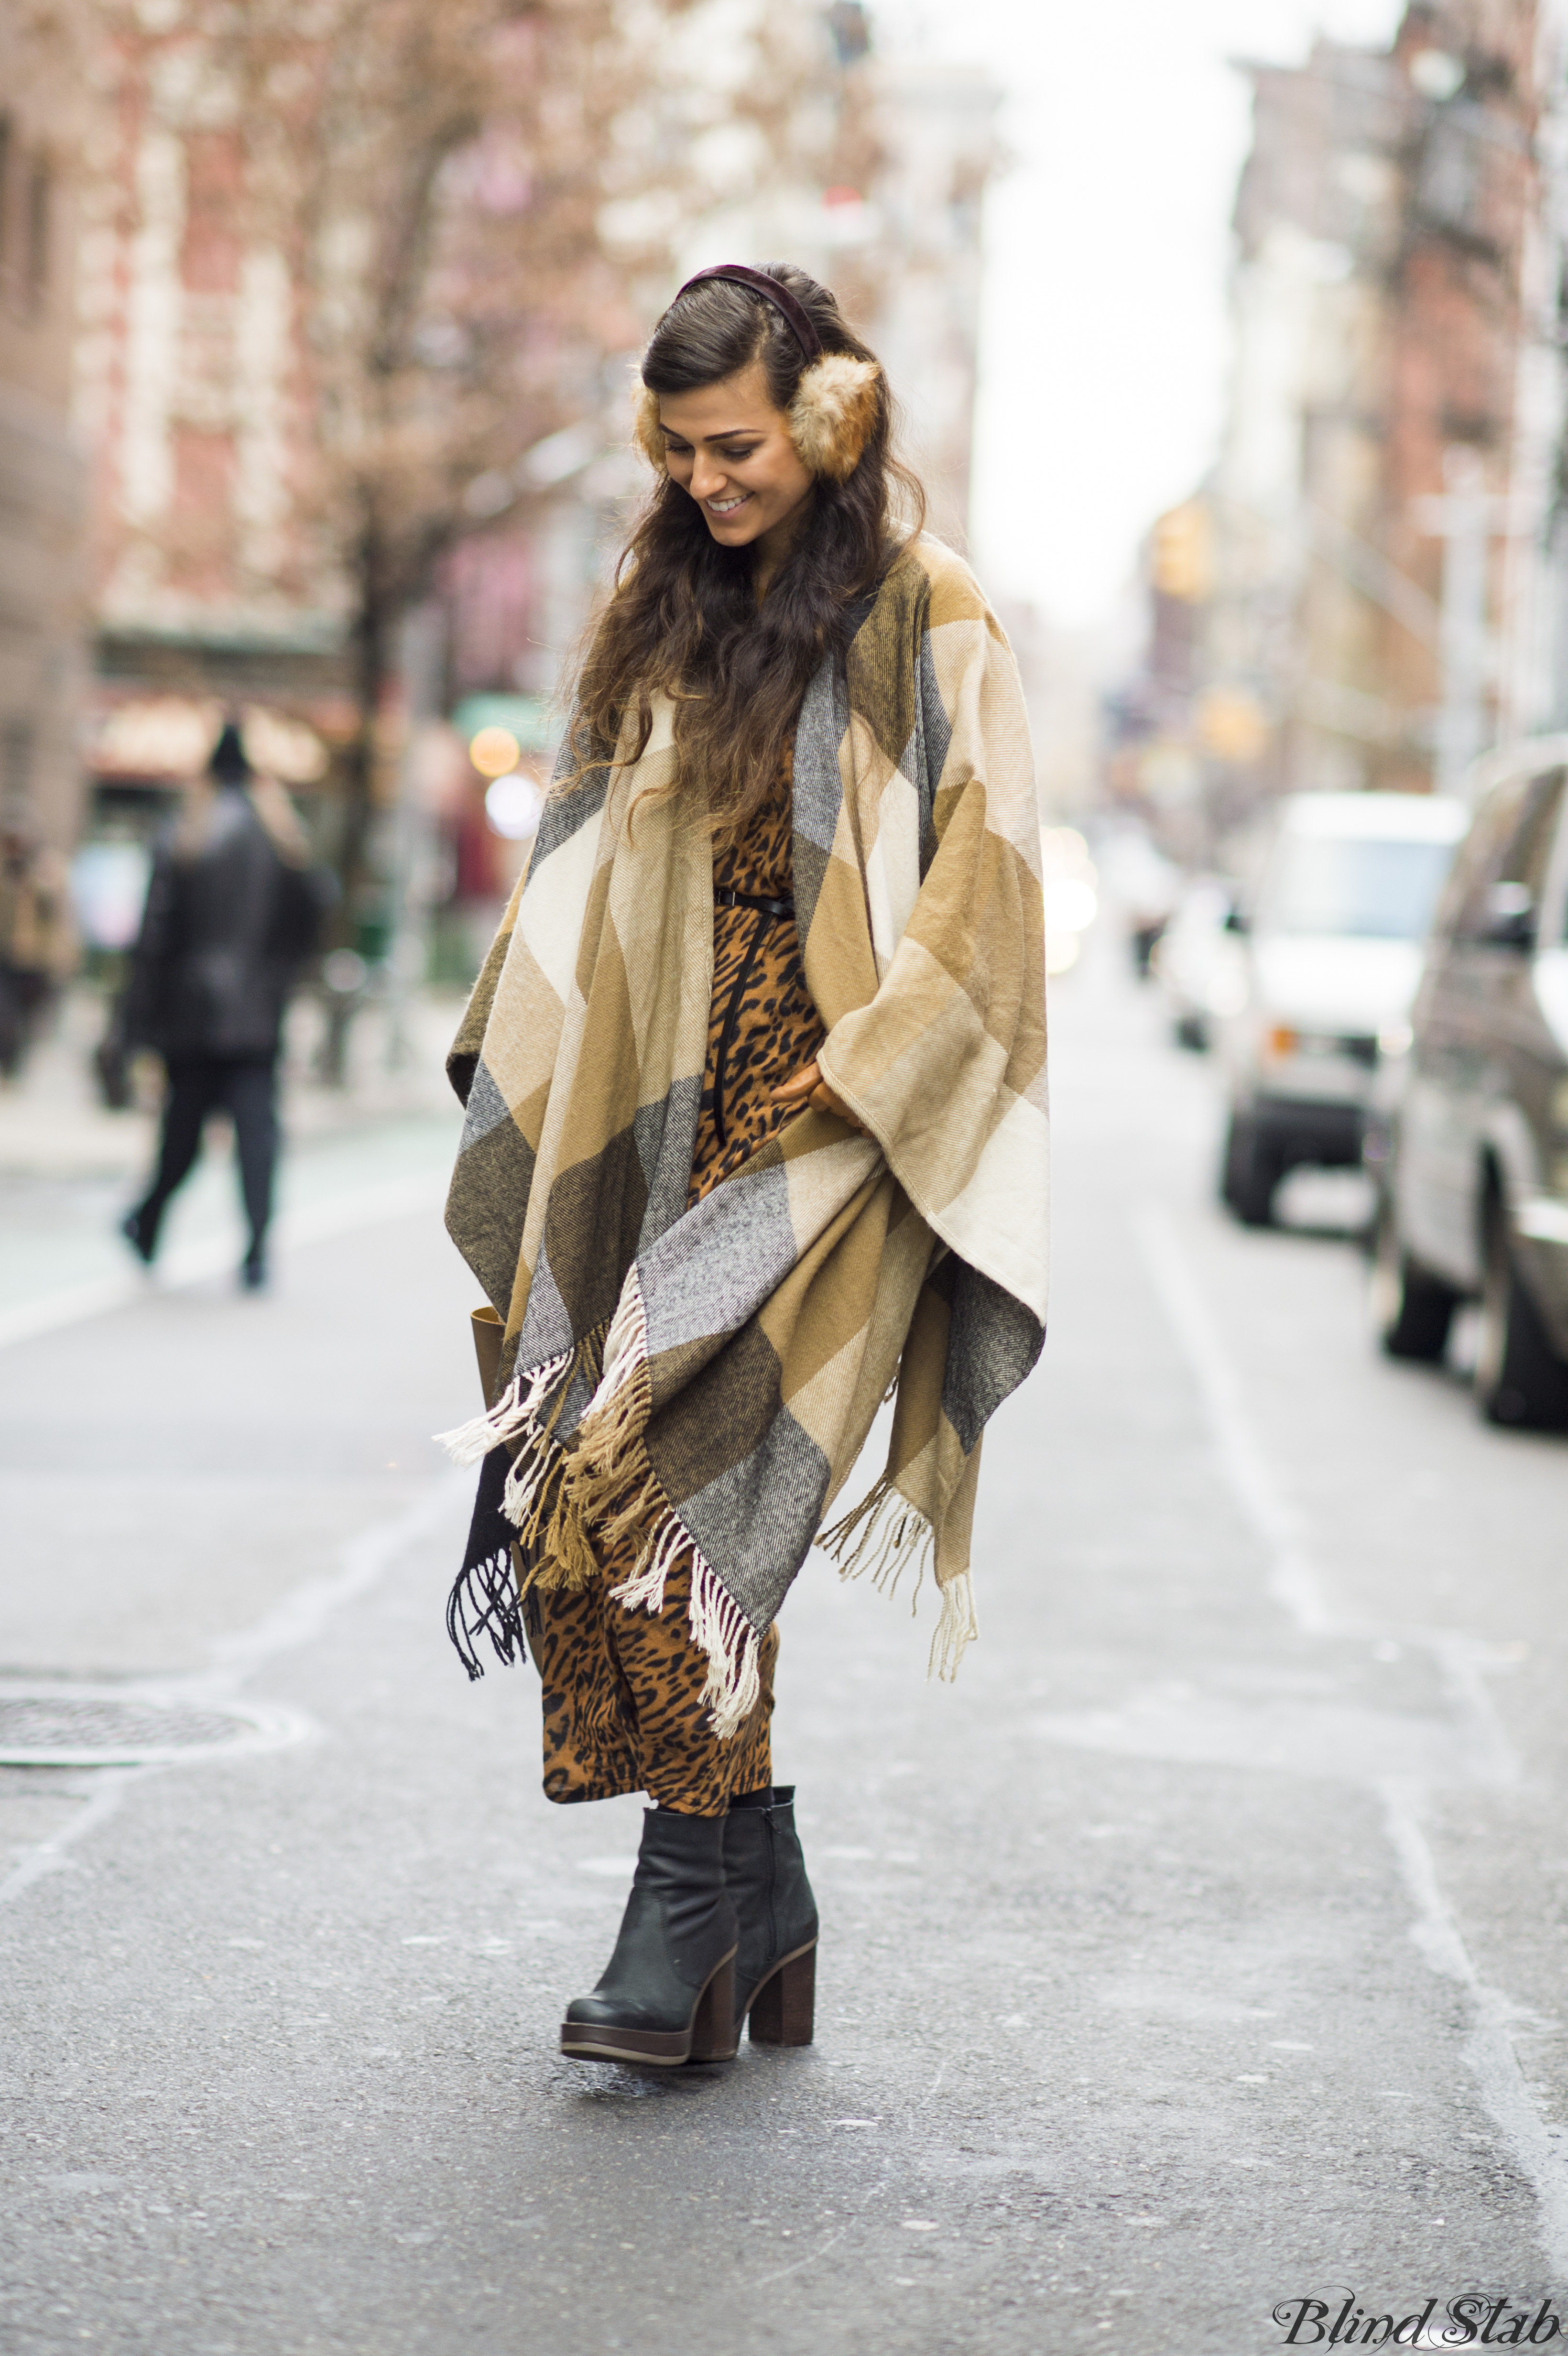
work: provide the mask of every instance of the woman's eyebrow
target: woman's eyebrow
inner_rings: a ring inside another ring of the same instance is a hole
[[[708,443],[720,443],[741,438],[760,436],[764,428],[741,426],[696,437],[686,436],[661,420],[661,429],[667,434],[682,440],[697,439]]]

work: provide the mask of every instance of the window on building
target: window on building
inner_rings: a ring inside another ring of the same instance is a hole
[[[42,299],[47,291],[49,276],[52,217],[52,175],[48,158],[40,155],[35,160],[28,178],[27,221],[27,274],[29,295],[36,301]]]
[[[14,124],[10,115],[0,111],[0,273],[4,272],[8,257],[11,225],[10,182],[14,155]]]
[[[827,24],[839,64],[845,67],[857,62],[868,54],[870,45],[870,33],[863,0],[835,0],[827,11]]]
[[[20,715],[8,718],[0,733],[0,803],[14,811],[28,803],[32,786],[35,735],[31,718]]]

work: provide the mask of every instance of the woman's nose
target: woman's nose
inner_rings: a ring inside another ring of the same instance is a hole
[[[709,457],[699,452],[695,458],[691,484],[691,492],[694,498],[702,499],[714,496],[723,488],[725,478],[723,471]]]

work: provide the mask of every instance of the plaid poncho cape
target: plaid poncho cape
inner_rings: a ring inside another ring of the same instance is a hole
[[[731,1733],[755,1700],[757,1648],[896,1382],[887,1469],[861,1504],[821,1539],[844,1569],[891,1579],[910,1560],[931,1561],[942,1601],[932,1665],[951,1676],[975,1628],[968,1548],[983,1426],[1037,1359],[1047,1304],[1047,1130],[1040,827],[1023,701],[1011,653],[966,566],[939,542],[921,538],[856,612],[847,654],[825,662],[805,694],[793,749],[793,870],[805,973],[827,1032],[819,1065],[871,1135],[807,1109],[689,1211],[687,1203],[707,1042],[713,942],[711,843],[674,796],[631,806],[673,774],[670,712],[663,706],[640,760],[557,780],[529,862],[480,976],[449,1062],[467,1114],[446,1212],[449,1230],[505,1326],[499,1373],[488,1413],[443,1438],[459,1462],[486,1461],[471,1551],[448,1620],[472,1669],[481,1627],[509,1658],[516,1617],[510,1560],[542,1587],[579,1584],[593,1572],[593,1543],[640,1534],[635,1573],[614,1591],[626,1609],[659,1610],[671,1566],[691,1564],[691,1636],[709,1661],[706,1697],[717,1732]]]

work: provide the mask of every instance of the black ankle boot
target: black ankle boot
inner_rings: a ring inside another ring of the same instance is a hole
[[[739,1946],[735,1964],[737,2041],[748,2014],[752,2042],[800,2046],[813,2041],[815,1965],[819,1921],[794,1819],[795,1787],[774,1787],[764,1804],[755,1804],[755,1797],[736,1803],[723,1822],[725,1879],[739,1918]]]
[[[638,1862],[614,1952],[592,1995],[569,2003],[560,2035],[561,2051],[577,2058],[668,2065],[733,2059],[736,2049],[733,1973],[737,1939],[736,1913],[725,1886],[725,1818],[705,1819],[656,1808],[646,1811]]]

